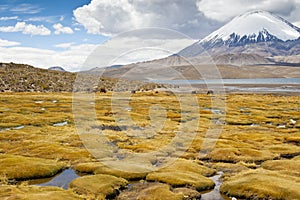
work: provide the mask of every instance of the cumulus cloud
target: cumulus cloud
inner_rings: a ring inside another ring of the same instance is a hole
[[[37,67],[46,68],[53,66],[61,66],[70,71],[80,71],[89,69],[95,67],[102,67],[117,64],[127,64],[142,61],[162,58],[177,52],[183,48],[195,42],[195,40],[183,37],[177,39],[171,34],[173,33],[167,35],[163,33],[155,39],[148,38],[146,33],[142,31],[137,31],[137,32],[125,34],[116,38],[113,38],[102,45],[88,44],[75,45],[72,43],[64,43],[56,44],[55,47],[63,49],[61,51],[49,50],[25,47],[11,47],[0,45],[0,51],[6,54],[0,54],[0,58],[1,62],[12,62],[29,64]],[[152,30],[152,34],[158,35],[160,34]],[[138,37],[141,33],[144,37]],[[163,34],[166,37],[163,39]],[[166,38],[167,36],[171,39]]]
[[[18,22],[14,25],[16,26],[4,26],[0,27],[0,32],[22,32],[23,34],[38,35],[50,35],[51,33],[51,31],[49,29],[42,25],[38,25],[38,26],[32,24],[28,24],[25,22]]]
[[[246,12],[252,10],[256,10],[258,9],[273,12],[271,13],[277,14],[284,17],[289,17],[293,11],[295,11],[297,7],[297,1],[293,0],[253,0],[249,1],[239,0],[213,0],[215,1],[207,0],[200,0],[197,4],[199,10],[208,18],[219,21],[225,22],[234,17],[238,15]]]
[[[299,0],[254,0],[250,1],[240,0],[191,0],[187,1],[177,0],[151,0],[147,1],[137,0],[92,0],[90,4],[81,7],[74,10],[75,19],[86,28],[87,32],[93,34],[102,34],[110,36],[126,31],[146,27],[161,27],[176,30],[195,38],[201,38],[207,35],[224,24],[234,17],[247,11],[259,9],[268,11],[281,16],[295,24],[299,24],[300,11]]]
[[[21,43],[13,41],[11,41],[0,39],[0,47],[3,47],[16,46],[20,45]]]
[[[196,40],[186,37],[176,32],[165,29],[152,28],[150,29],[142,29],[133,31],[125,32],[115,37],[103,44],[98,47],[89,57],[85,63],[83,67],[89,68],[97,66],[97,67],[101,67],[119,64],[126,64],[144,61],[157,59],[166,57],[173,54],[177,53],[184,48],[194,43]]]
[[[1,62],[11,62],[28,64],[32,65],[36,67],[44,68],[48,68],[52,66],[63,66],[66,70],[71,71],[76,71],[80,70],[82,65],[87,57],[96,47],[96,45],[90,44],[84,44],[76,46],[72,46],[68,49],[64,51],[59,52],[52,50],[48,50],[35,48],[25,47],[0,47],[0,51],[6,54],[0,54],[0,58]]]
[[[197,4],[197,0],[181,1],[183,0],[153,0],[149,1],[133,0],[117,0],[113,1],[109,0],[92,0],[90,4],[84,6],[76,9],[74,12],[75,19],[87,29],[88,33],[95,34],[103,34],[109,36],[134,29],[148,27],[158,27],[167,28],[181,32],[193,37],[200,37],[207,34],[208,29],[218,25],[214,20],[207,19],[198,9]]]
[[[74,33],[72,29],[69,27],[64,27],[62,24],[58,23],[56,24],[54,24],[53,27],[55,30],[54,34],[58,35],[61,34],[72,34]]]

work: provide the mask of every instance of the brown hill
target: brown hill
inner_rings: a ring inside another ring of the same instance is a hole
[[[140,82],[138,81],[132,81],[101,77],[91,74],[82,74],[67,72],[58,71],[36,68],[32,66],[24,64],[6,63],[0,63],[0,92],[70,92],[74,91],[74,84],[76,80],[76,91],[83,91],[81,90],[92,92],[103,92],[115,90],[121,91],[142,90],[150,90],[163,86],[157,84]],[[82,83],[77,81],[82,78]]]

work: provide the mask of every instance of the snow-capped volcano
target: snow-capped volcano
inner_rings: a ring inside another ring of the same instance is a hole
[[[226,53],[262,53],[269,56],[280,55],[300,54],[300,29],[282,18],[268,12],[259,10],[260,11],[251,11],[236,17],[219,29],[215,31],[203,39],[188,47],[181,51],[178,55],[189,56],[196,56],[206,51],[219,54]]]
[[[257,42],[268,41],[276,39],[283,41],[292,40],[297,40],[300,36],[300,29],[288,22],[282,18],[265,11],[252,11],[236,17],[231,21],[224,26],[219,29],[200,41],[200,43],[209,42],[213,42],[218,40],[222,40],[229,45],[233,43],[243,43],[247,40],[250,42]]]

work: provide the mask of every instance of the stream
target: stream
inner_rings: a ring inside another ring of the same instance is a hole
[[[76,171],[72,169],[67,169],[53,177],[47,178],[30,180],[28,181],[29,185],[44,186],[53,186],[60,187],[64,189],[68,189],[69,183],[73,180],[79,177],[80,177],[80,175],[76,173]],[[223,174],[223,172],[218,172],[218,174],[214,176],[210,177],[210,178],[215,184],[215,186],[213,190],[209,191],[206,193],[202,193],[201,198],[201,200],[231,200],[231,198],[229,198],[223,195],[221,195],[220,191],[220,187],[222,183],[221,181],[221,177]]]
[[[53,177],[49,178],[40,179],[30,180],[27,182],[31,185],[42,186],[55,186],[60,187],[64,189],[68,189],[69,183],[76,178],[81,177],[72,169],[67,169]]]
[[[223,174],[223,172],[218,172],[218,174],[212,177],[209,178],[215,183],[215,188],[207,193],[202,194],[201,196],[201,200],[229,200],[231,199],[225,196],[221,195],[220,191],[220,187],[222,183],[220,178]]]

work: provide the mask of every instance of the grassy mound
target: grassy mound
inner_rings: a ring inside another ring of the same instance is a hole
[[[261,169],[258,170],[253,170],[238,174],[226,180],[220,188],[221,192],[229,196],[233,196],[238,198],[253,199],[284,199],[288,200],[293,199],[300,199],[300,178],[281,174],[280,173]]]
[[[60,188],[56,187],[46,187],[26,186],[0,186],[0,199],[16,199],[37,200],[45,199],[50,200],[56,200],[60,199],[69,200],[78,200],[83,199],[79,196],[75,195],[72,191],[68,190],[64,190]]]
[[[98,175],[86,176],[78,178],[72,181],[69,186],[71,189],[77,193],[86,197],[99,199],[103,199],[106,197],[112,197],[116,196],[119,192],[119,189],[126,186],[128,183],[125,179],[121,178],[113,177],[115,176],[107,175],[100,174]]]
[[[130,200],[134,199],[145,200],[160,200],[164,199],[175,200],[182,200],[184,195],[180,194],[176,194],[171,191],[169,185],[158,183],[140,183],[135,185],[129,190],[124,192],[117,197],[117,200]]]
[[[196,190],[201,191],[211,189],[215,186],[212,180],[199,174],[198,174],[191,172],[176,171],[174,172],[154,172],[147,175],[146,180],[149,181],[157,181],[169,184],[173,186],[178,187],[188,185],[195,188]]]
[[[0,155],[0,174],[5,176],[8,179],[25,179],[36,178],[49,177],[55,175],[65,167],[65,164],[51,160],[36,158],[20,156],[5,154],[4,155]]]
[[[286,174],[294,175],[300,177],[300,160],[275,160],[273,161],[267,161],[262,164],[262,167],[265,169],[277,171],[279,171]]]
[[[182,159],[179,159],[171,165],[158,171],[154,172],[151,173],[147,175],[146,180],[151,181],[157,181],[170,184],[170,185],[178,187],[180,186],[184,186],[188,185],[195,188],[196,190],[201,191],[214,188],[214,184],[212,180],[204,176],[209,176],[214,175],[216,171],[208,168],[204,166],[197,164],[196,162]]]

